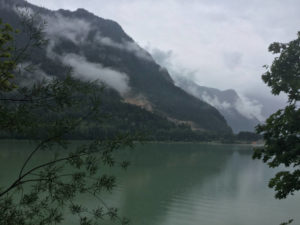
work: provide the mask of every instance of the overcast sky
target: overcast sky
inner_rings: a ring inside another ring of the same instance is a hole
[[[101,17],[117,21],[129,35],[141,46],[148,49],[160,63],[169,68],[172,72],[193,78],[198,84],[211,87],[215,87],[223,90],[233,88],[241,93],[264,94],[269,93],[269,89],[262,83],[260,76],[263,71],[262,65],[271,63],[273,56],[267,50],[269,44],[275,41],[286,42],[296,38],[296,34],[300,29],[300,0],[190,0],[56,0],[29,0],[31,3],[51,9],[57,9],[61,8],[73,10],[84,8]]]

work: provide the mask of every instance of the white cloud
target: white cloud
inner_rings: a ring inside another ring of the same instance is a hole
[[[98,82],[98,81],[103,83],[109,87],[114,89],[122,95],[127,94],[130,90],[129,83],[129,79],[126,73],[125,73],[106,67],[99,63],[94,63],[90,62],[84,57],[79,55],[73,54],[57,55],[53,50],[54,45],[49,45],[47,51],[50,58],[58,60],[65,64],[66,66],[70,66],[73,70],[73,76],[85,81],[94,81]]]
[[[32,65],[32,63],[28,62],[23,62],[25,63],[18,64],[18,70],[19,74],[18,78],[20,78],[20,82],[19,85],[22,86],[30,86],[34,84],[32,81],[42,82],[47,81],[45,82],[52,80],[53,78],[44,72],[39,66],[40,65]]]
[[[108,68],[103,67],[100,63],[93,63],[89,62],[83,57],[78,55],[72,54],[68,54],[60,57],[63,63],[70,66],[74,69],[74,76],[80,79],[88,81],[100,81],[104,83],[110,87],[116,90],[121,94],[127,93],[130,89],[128,85],[128,76],[124,73]]]
[[[86,81],[97,81],[101,82],[117,91],[122,95],[128,92],[130,89],[128,84],[129,80],[128,76],[125,73],[117,71],[111,68],[105,67],[101,63],[90,62],[83,56],[75,54],[68,54],[60,55],[53,51],[53,50],[61,38],[63,38],[71,41],[75,44],[79,44],[87,41],[87,37],[93,26],[88,22],[84,20],[80,19],[69,18],[65,17],[58,13],[56,13],[54,17],[50,16],[43,16],[47,23],[46,33],[50,36],[49,42],[47,48],[47,56],[53,59],[59,60],[64,64],[73,68],[73,76]],[[102,39],[107,44],[113,45],[117,43],[115,43],[109,39]],[[101,36],[97,35],[98,39]]]
[[[95,41],[100,44],[103,45],[115,48],[129,52],[133,53],[133,54],[142,59],[146,60],[153,61],[152,57],[143,49],[136,44],[137,43],[126,41],[121,42],[123,43],[118,43],[114,41],[107,37],[103,37],[100,33],[97,33],[95,37]]]
[[[239,98],[235,100],[236,101],[232,104],[226,101],[221,101],[218,97],[214,95],[212,96],[205,92],[200,96],[193,94],[193,90],[191,90],[191,92],[194,96],[199,98],[209,104],[216,108],[222,112],[227,111],[225,112],[230,113],[232,109],[234,109],[238,112],[245,117],[249,119],[256,119],[262,122],[266,119],[265,118],[262,114],[263,105],[257,101],[248,98],[242,95],[239,95]]]
[[[262,111],[263,105],[258,102],[254,100],[252,100],[242,95],[239,95],[240,99],[238,99],[235,103],[235,107],[239,113],[243,115],[247,118],[249,119],[253,119],[255,118],[262,122],[265,120],[264,116],[262,115]]]
[[[239,52],[224,52],[223,55],[224,62],[225,64],[228,68],[229,69],[234,70],[234,69],[239,67],[240,64],[241,66],[242,61],[242,57],[243,55]]]
[[[59,13],[55,13],[55,16],[43,16],[43,17],[47,23],[46,30],[47,34],[52,42],[57,42],[61,38],[63,38],[72,41],[75,45],[81,44],[87,41],[87,37],[92,29],[92,25],[87,21],[82,19],[74,18],[69,18],[65,17]],[[100,32],[97,32],[94,38],[94,44],[98,43],[98,44],[107,46],[129,52],[142,59],[146,60],[153,61],[152,57],[145,50],[138,46],[135,42],[125,41],[119,43],[114,41],[108,37],[102,36]]]
[[[200,96],[197,96],[201,99],[211,105],[218,109],[222,110],[226,110],[232,107],[232,105],[228,102],[224,101],[220,101],[217,96],[214,95],[213,97],[209,95],[205,92]]]
[[[54,13],[56,14],[53,16],[43,16],[43,17],[47,23],[46,30],[47,35],[48,35],[50,40],[55,42],[56,41],[60,38],[65,38],[71,41],[75,44],[79,44],[84,42],[86,39],[91,29],[91,24],[86,21],[81,19],[73,18],[69,18],[65,17],[58,13]]]
[[[185,70],[179,73],[190,75],[198,84],[221,89],[227,89],[232,88],[245,95],[262,97],[271,99],[270,89],[261,81],[261,75],[264,71],[262,65],[272,63],[273,56],[267,52],[268,45],[275,41],[286,42],[296,38],[296,33],[299,29],[300,11],[300,0],[289,0],[285,1],[279,0],[256,0],[246,1],[230,0],[226,1],[220,0],[188,0],[184,1],[180,0],[130,0],[114,0],[110,1],[98,0],[83,1],[79,0],[53,0],[49,1],[39,0],[29,0],[29,2],[53,9],[63,8],[73,10],[84,8],[99,16],[117,21],[124,28],[125,32],[134,38],[140,46],[153,46],[166,52],[172,52],[172,65],[181,65]],[[232,53],[237,53],[242,57],[236,57],[237,64],[232,60],[226,61],[229,53],[229,58]]]
[[[198,71],[194,78],[196,82],[206,86],[215,87],[221,89],[227,89],[232,88],[244,94],[252,93],[269,94],[270,91],[261,80],[260,76],[263,72],[262,65],[271,63],[273,56],[267,52],[268,45],[275,41],[285,42],[296,38],[296,33],[299,29],[300,11],[300,0],[289,0],[285,1],[279,0],[256,0],[246,1],[230,0],[226,1],[220,0],[185,0],[165,0],[161,1],[155,0],[133,0],[129,1],[123,0],[114,0],[110,1],[98,0],[83,1],[79,0],[66,0],[62,1],[56,0],[47,1],[41,0],[28,0],[31,2],[54,9],[63,8],[74,10],[78,8],[85,8],[97,15],[114,20],[121,24],[125,31],[136,40],[140,46],[147,46],[148,44],[164,51],[173,51],[172,61],[174,65],[180,64],[191,71]],[[233,63],[234,60],[224,61],[224,55],[229,54],[229,59],[231,53],[237,53],[243,57],[235,56],[238,63]]]
[[[224,110],[232,108],[237,110],[241,114],[247,118],[251,119],[255,118],[262,122],[269,115],[285,105],[286,101],[286,96],[274,96],[270,94],[264,93],[259,90],[259,86],[254,88],[249,96],[251,97],[246,97],[240,89],[235,90],[238,94],[240,98],[233,104],[224,101],[220,101],[217,96],[212,96],[204,93],[201,97],[197,95],[197,91],[194,86],[190,86],[185,90],[189,93],[201,99],[220,110]],[[169,70],[170,74],[175,82],[177,86],[180,86],[180,79],[185,78],[183,79],[193,80],[196,84],[197,82],[197,75],[201,72],[196,70],[194,71],[185,68],[179,63],[175,64],[173,60],[174,56],[173,52],[171,50],[167,51],[162,51],[156,48],[151,48],[149,45],[147,48],[151,53],[153,57],[156,62]],[[236,64],[239,64],[242,59],[242,55],[236,52],[232,52],[224,55],[227,59],[228,67],[236,67]],[[203,86],[210,87],[204,82],[198,82]],[[229,82],[234,82],[234,80],[229,80]]]

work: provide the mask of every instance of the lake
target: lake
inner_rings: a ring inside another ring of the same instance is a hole
[[[295,219],[294,224],[300,224],[300,193],[283,200],[274,200],[274,191],[267,187],[268,181],[278,170],[270,169],[259,160],[252,160],[252,147],[244,145],[198,144],[187,143],[154,144],[139,145],[135,150],[122,153],[117,156],[131,160],[131,166],[125,171],[115,168],[111,171],[118,177],[117,185],[112,194],[108,194],[104,197],[110,206],[118,207],[122,215],[131,219],[131,225],[229,225],[278,224],[291,218]],[[0,184],[5,185],[12,181],[17,175],[21,164],[33,145],[24,141],[0,140]],[[46,161],[50,153],[44,152],[36,157],[34,161]],[[82,204],[89,204],[88,199],[82,199]]]

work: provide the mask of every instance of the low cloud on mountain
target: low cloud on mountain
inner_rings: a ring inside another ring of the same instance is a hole
[[[19,64],[18,65],[18,85],[21,86],[28,86],[26,87],[33,85],[33,80],[40,82],[49,81],[53,79],[53,77],[49,76],[46,72],[41,69],[39,65],[33,65],[32,63],[28,62],[24,62]]]
[[[95,42],[100,44],[101,45],[107,46],[129,52],[133,53],[136,56],[142,59],[146,60],[153,61],[152,57],[146,51],[140,47],[135,43],[134,42],[124,41],[121,43],[116,42],[109,38],[103,36],[98,32],[95,36],[94,40]]]
[[[249,119],[256,119],[262,122],[265,118],[262,114],[263,105],[256,100],[252,100],[240,93],[238,93],[239,98],[234,99],[230,102],[219,99],[218,96],[210,94],[205,91],[199,95],[198,88],[194,85],[189,85],[189,82],[185,83],[185,86],[182,86],[182,79],[186,79],[196,83],[194,79],[198,72],[199,71],[190,71],[184,68],[177,64],[173,64],[173,58],[174,56],[172,51],[168,51],[164,52],[156,48],[146,47],[151,53],[155,61],[163,67],[166,67],[170,73],[177,86],[181,87],[194,96],[204,101],[213,106],[221,111],[226,110],[234,109],[240,113],[240,114]],[[242,57],[239,53],[229,54],[223,56],[227,58],[229,67],[233,67],[238,64]],[[202,84],[204,86],[206,85]]]
[[[220,101],[217,96],[211,96],[207,93],[205,92],[200,96],[198,96],[198,98],[201,97],[199,98],[206,102],[218,109],[220,109],[224,110],[228,109],[235,106],[233,106],[233,105],[226,101]],[[195,94],[194,96],[196,97]]]
[[[50,39],[49,43],[47,47],[47,53],[48,57],[58,60],[62,62],[67,66],[73,67],[73,75],[78,78],[87,81],[97,81],[101,82],[110,87],[118,91],[122,95],[126,93],[130,90],[128,83],[129,79],[125,73],[115,70],[111,68],[105,67],[101,63],[89,62],[84,56],[76,54],[68,54],[60,55],[54,51],[55,46],[60,42],[60,39],[68,40],[72,42],[77,45],[79,45],[87,41],[88,35],[92,29],[92,25],[88,22],[82,19],[74,18],[71,19],[63,16],[59,13],[55,13],[55,16],[43,16],[47,24],[46,28],[46,32]],[[109,43],[112,45],[116,44],[105,38],[107,44]],[[99,38],[99,35],[96,36]]]
[[[128,84],[129,80],[127,74],[118,71],[111,68],[105,67],[102,64],[89,62],[85,57],[75,54],[69,54],[59,55],[52,50],[56,43],[51,42],[47,49],[47,55],[51,58],[60,61],[67,66],[70,66],[73,70],[73,76],[85,81],[98,81],[116,90],[122,95],[129,92],[130,88]]]
[[[152,0],[131,0],[130,2],[122,0],[107,1],[103,0],[91,0],[87,1],[77,0],[53,0],[49,1],[41,0],[27,0],[30,2],[53,9],[65,8],[71,10],[79,8],[85,8],[96,15],[116,21],[142,46],[150,45],[165,51],[172,51],[174,64],[180,64],[189,71],[198,71],[193,78],[199,84],[214,87],[223,90],[230,87],[247,96],[267,96],[269,100],[271,96],[270,89],[261,81],[261,74],[265,71],[261,65],[270,64],[273,60],[274,56],[268,52],[268,45],[275,41],[287,42],[296,38],[296,34],[299,28],[299,0],[291,0],[239,1],[235,0],[221,1],[169,0],[162,1]]]
[[[198,96],[194,91],[193,93],[193,89],[189,89],[192,91],[190,93],[196,97],[197,97],[218,109],[221,111],[224,111],[234,109],[240,113],[242,115],[248,119],[256,119],[262,122],[266,119],[265,118],[262,114],[262,110],[263,106],[262,104],[255,100],[252,100],[240,94],[238,99],[234,100],[234,102],[232,103],[225,101],[220,100],[216,95],[209,95],[209,94],[205,92],[200,96]]]
[[[242,95],[239,95],[240,99],[236,101],[234,106],[237,111],[244,116],[249,119],[257,119],[261,122],[262,122],[266,119],[265,118],[262,114],[262,110],[263,106],[262,104],[255,100],[252,100]]]
[[[75,44],[80,44],[88,41],[87,38],[89,34],[93,29],[93,25],[85,20],[76,18],[69,18],[64,16],[57,12],[54,16],[43,16],[43,17],[47,23],[46,31],[49,36],[52,39],[65,38],[72,41]],[[122,42],[116,42],[108,37],[104,36],[98,31],[94,36],[93,44],[98,44],[115,48],[125,51],[129,52],[142,59],[146,60],[153,61],[152,57],[143,49],[133,42],[123,40]]]
[[[112,88],[116,90],[121,94],[127,93],[130,89],[128,85],[128,76],[124,73],[108,68],[103,67],[100,63],[92,63],[87,61],[83,56],[79,56],[74,54],[68,54],[61,57],[62,62],[67,65],[71,66],[74,70],[74,76],[87,81],[100,81]]]
[[[55,41],[54,42],[59,40],[59,38],[63,38],[67,39],[71,41],[75,44],[79,44],[84,42],[85,41],[86,41],[88,35],[91,29],[91,24],[88,22],[82,19],[74,18],[68,18],[63,16],[59,13],[55,13],[54,16],[44,16],[43,14],[43,18],[46,22],[46,31],[47,35],[51,41]]]

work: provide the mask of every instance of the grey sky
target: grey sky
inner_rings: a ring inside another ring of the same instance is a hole
[[[300,27],[300,0],[183,0],[72,0],[29,0],[29,2],[52,9],[63,8],[73,10],[80,8],[84,8],[99,16],[117,21],[123,28],[140,46],[145,47],[151,52],[158,53],[160,57],[164,59],[165,66],[186,76],[192,76],[198,84],[221,89],[233,88],[242,93],[262,94],[267,95],[269,89],[262,83],[260,76],[263,71],[262,65],[271,63],[273,56],[267,52],[268,45],[274,41],[286,42],[296,38],[296,34]]]

